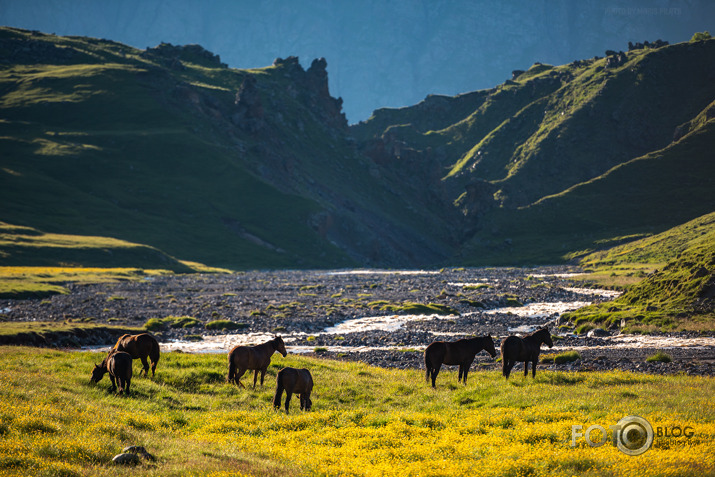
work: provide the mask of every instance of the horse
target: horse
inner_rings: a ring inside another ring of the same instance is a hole
[[[229,363],[228,370],[227,382],[232,382],[245,388],[240,379],[247,370],[255,370],[253,386],[255,390],[258,372],[261,371],[261,386],[263,386],[265,374],[270,363],[271,357],[276,351],[280,353],[285,357],[287,354],[283,340],[279,335],[273,339],[260,345],[252,346],[236,346],[229,352],[228,359]]]
[[[491,336],[487,336],[464,339],[460,339],[454,342],[436,341],[430,344],[425,350],[424,356],[426,371],[425,379],[429,381],[431,375],[432,387],[436,387],[435,381],[442,364],[451,365],[459,365],[458,382],[463,382],[466,386],[468,370],[475,358],[475,355],[482,350],[486,351],[494,358],[496,354],[493,340]]]
[[[99,365],[95,364],[90,380],[92,382],[98,383],[108,371],[112,385],[111,392],[115,392],[119,384],[119,394],[129,394],[132,371],[133,358],[129,353],[112,349]]]
[[[287,415],[289,412],[289,404],[293,393],[298,394],[300,398],[300,410],[310,411],[312,404],[310,397],[313,387],[313,380],[310,372],[306,368],[298,369],[287,367],[278,372],[277,379],[277,386],[273,401],[273,405],[275,409],[280,408],[282,395],[284,390],[286,391],[285,409]]]
[[[147,361],[148,356],[151,361],[151,365],[152,377],[154,377],[156,367],[160,357],[160,351],[158,342],[154,337],[147,333],[133,335],[125,334],[119,338],[113,349],[119,351],[127,352],[135,359],[141,359],[144,375],[148,376],[149,365]]]
[[[546,343],[549,348],[553,347],[553,341],[547,327],[542,327],[522,338],[515,336],[509,336],[501,343],[502,373],[507,380],[516,361],[524,361],[524,376],[528,376],[528,363],[532,362],[532,378],[535,378],[536,369],[539,358],[541,344]]]

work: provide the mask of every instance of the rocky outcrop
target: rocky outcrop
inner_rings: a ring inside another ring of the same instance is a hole
[[[220,56],[213,53],[203,48],[201,45],[193,44],[182,46],[162,42],[158,46],[148,48],[141,53],[142,58],[150,59],[158,62],[173,69],[180,70],[184,69],[183,61],[209,66],[227,67],[227,65],[221,62]]]
[[[235,97],[235,111],[231,116],[231,120],[233,124],[246,131],[254,134],[265,126],[264,111],[257,85],[256,77],[248,74],[245,78],[240,88]]]

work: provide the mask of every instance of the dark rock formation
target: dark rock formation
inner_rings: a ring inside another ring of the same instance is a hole
[[[168,67],[179,70],[183,69],[184,67],[181,61],[186,61],[191,63],[195,63],[207,66],[222,67],[224,68],[228,66],[220,61],[220,56],[213,53],[196,44],[192,44],[184,46],[161,42],[158,46],[144,50],[141,55],[144,58],[159,62]]]
[[[235,98],[235,111],[231,116],[231,121],[240,128],[251,133],[259,131],[265,124],[263,107],[254,76],[246,76]]]
[[[615,68],[620,66],[624,64],[627,60],[627,55],[625,52],[621,51],[617,53],[610,50],[606,52],[608,56],[606,64],[606,68]],[[613,54],[608,55],[609,52]]]

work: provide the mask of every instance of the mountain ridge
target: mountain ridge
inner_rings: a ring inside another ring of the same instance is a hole
[[[0,172],[2,221],[55,233],[107,236],[156,247],[175,257],[227,268],[383,266],[502,265],[562,262],[617,236],[659,232],[715,209],[708,148],[713,144],[712,105],[715,95],[708,83],[715,74],[715,40],[639,49],[559,66],[537,64],[497,87],[451,97],[432,95],[413,107],[379,110],[367,121],[348,127],[340,100],[330,96],[326,60],[318,58],[305,70],[296,57],[279,58],[269,67],[247,70],[229,69],[218,56],[197,45],[176,46],[165,43],[142,51],[116,42],[80,37],[60,37],[4,27],[0,32],[0,146],[5,153]],[[633,164],[619,172],[626,179],[601,181],[601,198],[595,201],[578,197],[597,178],[639,158],[662,158],[679,176],[677,204],[670,204],[665,218],[647,202],[673,188],[672,177],[652,172],[652,182],[623,195],[624,184],[634,179]],[[556,147],[542,139],[555,131],[565,137],[556,141],[563,157],[576,157],[605,143],[611,160],[574,162],[571,172],[545,151]],[[596,206],[608,196],[616,210],[626,203],[633,210],[621,219],[607,216]],[[683,86],[673,98],[657,103],[660,77],[666,76],[668,86]],[[588,133],[606,121],[626,124],[622,132],[613,126],[596,141]],[[659,117],[675,101],[679,112],[665,121]],[[687,156],[691,174],[677,169],[680,156]],[[638,122],[629,119],[650,110],[660,114]],[[642,104],[642,111],[617,110],[631,103]],[[574,211],[585,200],[584,213]],[[631,94],[630,103],[618,100]]]

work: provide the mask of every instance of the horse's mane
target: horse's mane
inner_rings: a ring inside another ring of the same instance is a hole
[[[530,333],[525,336],[535,336],[539,334],[540,333],[544,332],[548,333],[548,328],[547,328],[543,327],[545,328],[540,328]]]

